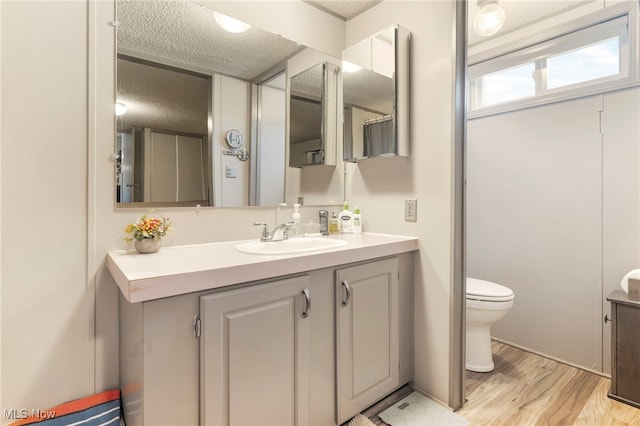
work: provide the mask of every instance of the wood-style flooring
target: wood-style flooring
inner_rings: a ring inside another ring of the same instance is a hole
[[[495,367],[494,371],[487,373],[477,373],[466,371],[466,387],[467,403],[455,413],[466,419],[473,426],[493,425],[516,426],[545,425],[552,426],[609,426],[640,425],[640,410],[607,397],[610,385],[610,379],[533,354],[499,342],[493,341],[492,345]],[[400,389],[363,413],[376,425],[388,425],[377,415],[412,391],[408,386]]]
[[[466,372],[467,403],[456,413],[466,419],[473,425],[550,425],[554,426],[577,425],[640,425],[640,410],[607,397],[610,384],[610,379],[539,356],[499,342],[494,341],[492,345],[495,367],[494,371],[487,373]]]

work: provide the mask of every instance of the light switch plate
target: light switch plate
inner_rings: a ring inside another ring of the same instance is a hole
[[[405,200],[405,221],[414,222],[418,221],[417,220],[417,199],[412,199],[408,200]]]

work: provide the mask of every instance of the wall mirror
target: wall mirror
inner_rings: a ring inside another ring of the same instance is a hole
[[[287,63],[299,55],[313,50],[283,37],[254,27],[226,30],[219,24],[229,17],[188,1],[134,1],[116,0],[117,27],[116,114],[116,199],[118,207],[199,205],[220,207],[260,205],[273,206],[289,198],[285,192],[287,177],[286,151]],[[327,200],[342,199],[343,194],[327,194]]]
[[[343,76],[344,137],[343,154],[344,160],[354,162],[362,159],[409,155],[409,103],[410,81],[409,77],[410,45],[410,32],[401,26],[395,25],[375,34],[343,51]]]
[[[334,149],[336,132],[333,118],[330,112],[337,96],[337,77],[338,67],[334,64],[323,62],[290,77],[289,106],[289,166],[294,167],[302,167],[318,165],[335,165],[335,154]]]

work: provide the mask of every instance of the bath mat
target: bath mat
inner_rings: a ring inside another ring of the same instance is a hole
[[[372,422],[366,417],[360,414],[358,414],[349,421],[346,425],[347,426],[374,426],[376,425]]]
[[[465,426],[469,425],[468,421],[428,398],[417,392],[414,392],[409,395],[382,412],[378,415],[383,421],[393,426],[442,426],[446,425]]]

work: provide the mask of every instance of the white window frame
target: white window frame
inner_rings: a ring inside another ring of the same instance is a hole
[[[631,87],[640,84],[638,60],[638,1],[626,1],[551,27],[539,33],[536,38],[528,37],[526,43],[522,39],[505,43],[485,50],[473,48],[473,54],[469,56],[468,82],[469,104],[468,118],[473,118],[551,103]],[[546,90],[546,68],[540,69],[545,66],[547,58],[616,36],[621,36],[620,63],[621,68],[619,74]],[[536,66],[536,96],[523,98],[478,108],[478,101],[481,96],[480,77],[498,71],[534,62]],[[530,28],[530,34],[535,32]]]

